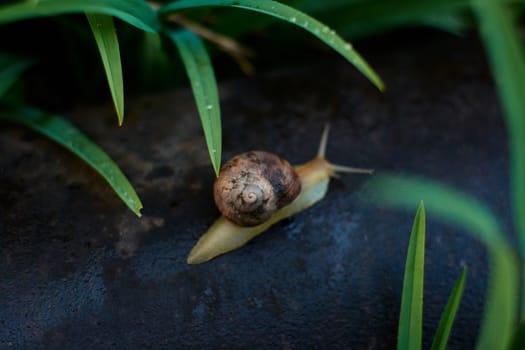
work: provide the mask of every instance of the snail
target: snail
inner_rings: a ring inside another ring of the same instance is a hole
[[[218,207],[222,214],[201,237],[191,251],[187,259],[187,264],[197,264],[206,262],[220,255],[239,248],[255,237],[264,232],[271,226],[281,220],[304,210],[322,199],[327,191],[330,177],[335,177],[339,173],[373,173],[372,169],[357,168],[333,164],[325,159],[325,153],[329,130],[328,125],[323,132],[317,156],[310,161],[294,168],[287,161],[272,153],[257,151],[246,152],[233,158],[224,164],[214,184],[214,198]]]

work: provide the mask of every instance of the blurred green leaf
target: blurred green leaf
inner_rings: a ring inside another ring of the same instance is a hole
[[[424,276],[425,229],[425,213],[423,201],[421,202],[416,213],[413,224],[408,249],[405,268],[401,306],[398,329],[397,350],[417,350],[421,349],[422,335],[423,288]]]
[[[321,10],[317,13],[318,18],[329,20],[332,25],[340,27],[343,34],[355,37],[373,34],[383,32],[395,28],[425,24],[429,24],[429,17],[441,18],[439,22],[434,20],[431,26],[442,25],[441,29],[450,30],[450,23],[443,22],[443,18],[447,16],[454,16],[461,12],[469,9],[469,0],[400,0],[396,1],[386,0],[374,0],[372,1],[356,1],[326,10]]]
[[[510,344],[513,330],[517,320],[518,308],[518,273],[517,260],[513,251],[507,246],[496,246],[489,250],[491,257],[491,268],[489,280],[489,286],[483,320],[477,342],[476,349],[481,350],[507,349]]]
[[[124,115],[124,97],[122,72],[119,45],[112,17],[107,15],[93,14],[86,14],[93,34],[99,50],[104,67],[118,118],[118,125],[122,126]]]
[[[375,203],[387,206],[408,209],[416,202],[423,200],[428,211],[432,211],[433,215],[438,215],[447,221],[456,224],[469,230],[473,236],[482,241],[489,248],[507,243],[500,230],[499,224],[490,210],[473,198],[451,188],[433,181],[413,176],[404,176],[383,172],[375,175],[366,185],[363,194],[363,199],[367,199]]]
[[[180,30],[167,33],[176,45],[182,58],[188,74],[200,116],[213,168],[217,176],[219,172],[221,160],[221,145],[222,141],[220,107],[219,103],[218,90],[212,65],[206,49],[200,37],[188,30]]]
[[[520,242],[520,252],[525,258],[525,125],[525,100],[523,96],[525,89],[525,56],[522,49],[520,36],[515,25],[515,19],[510,9],[499,1],[489,0],[473,0],[473,6],[476,11],[483,40],[496,81],[505,112],[505,116],[509,138],[511,166],[511,192],[514,221]]]
[[[456,35],[460,35],[468,29],[469,23],[464,17],[454,12],[450,12],[452,13],[429,14],[422,16],[419,20],[420,23],[430,27],[436,28]]]
[[[431,350],[445,350],[459,305],[463,294],[465,284],[467,269],[465,266],[461,272],[455,284],[444,311],[443,312],[442,316],[431,347]]]
[[[368,64],[352,46],[330,28],[317,20],[289,6],[270,0],[179,0],[168,4],[160,8],[159,13],[164,14],[171,12],[199,7],[210,6],[230,6],[254,11],[270,15],[296,25],[311,33],[343,56],[381,90],[384,90],[384,84],[380,78]]]
[[[69,13],[99,13],[117,17],[126,22],[142,30],[152,32],[159,31],[161,25],[153,8],[146,2],[142,0],[42,0],[38,1],[26,1],[13,4],[0,6],[0,24],[43,16],[51,16]]]
[[[32,61],[27,59],[22,59],[19,57],[2,53],[0,56],[0,100],[11,87],[15,83],[22,73],[24,71],[31,65]]]
[[[1,112],[0,119],[2,119],[22,124],[50,138],[81,158],[101,175],[106,180],[116,193],[135,214],[140,217],[141,213],[142,204],[135,191],[125,176],[118,167],[107,154],[64,118],[46,113],[32,108],[21,108],[14,110]]]
[[[453,189],[435,182],[414,177],[402,177],[398,175],[384,174],[379,174],[367,183],[364,191],[361,195],[363,199],[383,205],[408,209],[416,202],[423,200],[428,212],[449,222],[462,227],[474,237],[482,241],[488,249],[491,269],[489,278],[485,309],[477,348],[483,350],[504,349],[509,343],[518,308],[518,261],[515,253],[511,248],[502,234],[499,225],[491,211],[474,199]]]
[[[525,257],[525,203],[525,101],[522,96],[525,86],[525,57],[522,46],[521,37],[518,31],[516,13],[506,4],[492,0],[473,0],[472,4],[478,18],[480,31],[489,59],[490,64],[498,87],[498,91],[505,111],[505,118],[509,136],[510,154],[510,176],[512,205],[514,222],[518,236],[521,255]],[[525,320],[525,303],[522,302],[521,315],[521,320]],[[522,295],[525,290],[525,279],[522,281]]]

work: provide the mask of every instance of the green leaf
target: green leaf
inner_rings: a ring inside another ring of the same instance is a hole
[[[156,13],[148,3],[142,0],[42,0],[38,1],[24,1],[9,5],[0,6],[0,24],[43,16],[51,16],[69,13],[97,13],[104,14],[116,17],[142,30],[150,32],[158,32],[161,26]]]
[[[465,284],[467,269],[465,266],[461,272],[455,284],[444,311],[443,312],[442,316],[432,344],[431,350],[445,350],[454,321],[463,293]]]
[[[511,166],[510,172],[511,176],[511,195],[514,220],[520,243],[520,250],[523,257],[525,257],[525,129],[525,100],[522,95],[525,90],[525,58],[521,44],[521,37],[515,24],[515,19],[509,7],[499,1],[489,0],[473,0],[472,2],[478,19],[482,37],[496,81],[505,112],[505,117],[509,138]]]
[[[518,308],[518,273],[517,260],[513,251],[507,246],[498,246],[488,249],[491,256],[491,269],[489,279],[489,286],[483,320],[477,342],[476,349],[481,350],[505,349],[509,346],[512,335],[512,331],[517,320]]]
[[[378,174],[367,184],[361,198],[383,205],[406,209],[418,201],[423,200],[429,213],[466,229],[471,235],[484,243],[488,250],[490,258],[490,271],[484,315],[478,340],[477,348],[483,350],[504,349],[509,343],[518,308],[518,290],[519,286],[518,263],[517,257],[502,234],[500,227],[491,211],[474,199],[453,189],[435,182],[414,177],[402,177],[398,175],[384,174]]]
[[[142,204],[135,191],[125,176],[118,167],[107,154],[64,118],[46,113],[32,108],[21,108],[0,114],[0,119],[2,119],[22,124],[50,138],[81,158],[101,175],[109,184],[116,193],[135,214],[140,217],[141,213]]]
[[[124,115],[124,97],[122,72],[119,45],[112,17],[107,15],[91,14],[86,14],[93,34],[99,50],[104,67],[118,118],[118,125],[122,126]]]
[[[521,350],[525,349],[525,321],[523,321],[517,328],[514,333],[510,346],[509,345],[509,350]]]
[[[212,165],[217,176],[219,172],[221,160],[221,121],[218,91],[212,64],[203,42],[200,37],[188,30],[180,30],[178,31],[171,31],[167,34],[176,45],[180,53],[190,80],[193,92],[195,98],[202,124]]]
[[[430,27],[433,27],[456,35],[460,35],[466,31],[469,27],[469,22],[464,18],[458,14],[453,12],[451,13],[429,14],[423,16],[419,18],[419,22]]]
[[[18,57],[6,54],[0,54],[0,100],[17,80],[22,73],[24,71],[31,65],[32,61],[27,59],[21,59]]]
[[[423,287],[424,277],[425,226],[425,214],[424,205],[421,201],[414,219],[409,244],[406,261],[403,286],[401,306],[398,329],[397,349],[402,350],[418,350],[421,348],[422,334]]]
[[[353,49],[351,44],[347,42],[330,28],[317,20],[293,8],[275,1],[267,0],[178,0],[170,3],[159,9],[159,13],[166,14],[170,12],[177,11],[199,7],[212,6],[230,6],[254,11],[273,16],[296,25],[311,33],[339,53],[350,62],[362,73],[381,90],[384,90],[384,84],[380,78],[356,50]]]
[[[498,92],[505,111],[505,119],[509,137],[510,169],[510,183],[514,224],[516,228],[521,255],[525,257],[525,200],[525,101],[522,96],[525,89],[525,56],[523,52],[521,36],[516,25],[517,18],[508,5],[493,0],[473,0],[472,4],[478,19],[481,34],[498,88]],[[522,301],[521,320],[525,320],[525,303]],[[523,278],[522,287],[522,296],[525,291],[525,278]]]
[[[340,26],[343,33],[355,36],[361,36],[384,32],[395,28],[420,25],[422,23],[428,24],[429,16],[438,17],[449,16],[453,16],[469,8],[469,0],[399,0],[395,1],[387,0],[376,0],[372,1],[359,1],[318,13],[319,18],[329,18],[331,22],[335,26]]]

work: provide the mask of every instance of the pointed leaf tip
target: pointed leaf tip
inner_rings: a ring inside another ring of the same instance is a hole
[[[221,160],[222,136],[220,107],[219,100],[218,89],[212,64],[206,49],[202,40],[199,36],[188,30],[169,31],[169,37],[173,40],[179,51],[188,74],[202,124],[211,162],[216,176],[219,175]]]
[[[124,101],[123,80],[119,44],[112,16],[100,14],[86,13],[94,37],[101,57],[118,119],[118,126],[122,126],[124,117]]]

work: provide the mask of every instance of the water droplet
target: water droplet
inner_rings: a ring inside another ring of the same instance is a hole
[[[275,10],[275,5],[271,5],[271,9],[274,10]]]
[[[335,35],[335,31],[334,30],[330,30],[330,35]]]
[[[344,45],[344,49],[347,51],[353,50],[352,49],[352,45],[348,43]]]
[[[303,24],[303,25],[306,29],[309,25],[309,23],[305,21]]]
[[[206,109],[210,110],[214,107],[213,106],[212,104],[208,104],[206,107]]]
[[[328,33],[330,30],[331,29],[327,26],[326,26],[322,28],[322,32],[324,33]]]
[[[290,17],[290,21],[293,23],[295,23],[297,19],[295,18],[297,17],[292,17],[294,16]]]
[[[212,149],[211,151],[212,153],[216,153],[217,152],[216,149]]]

